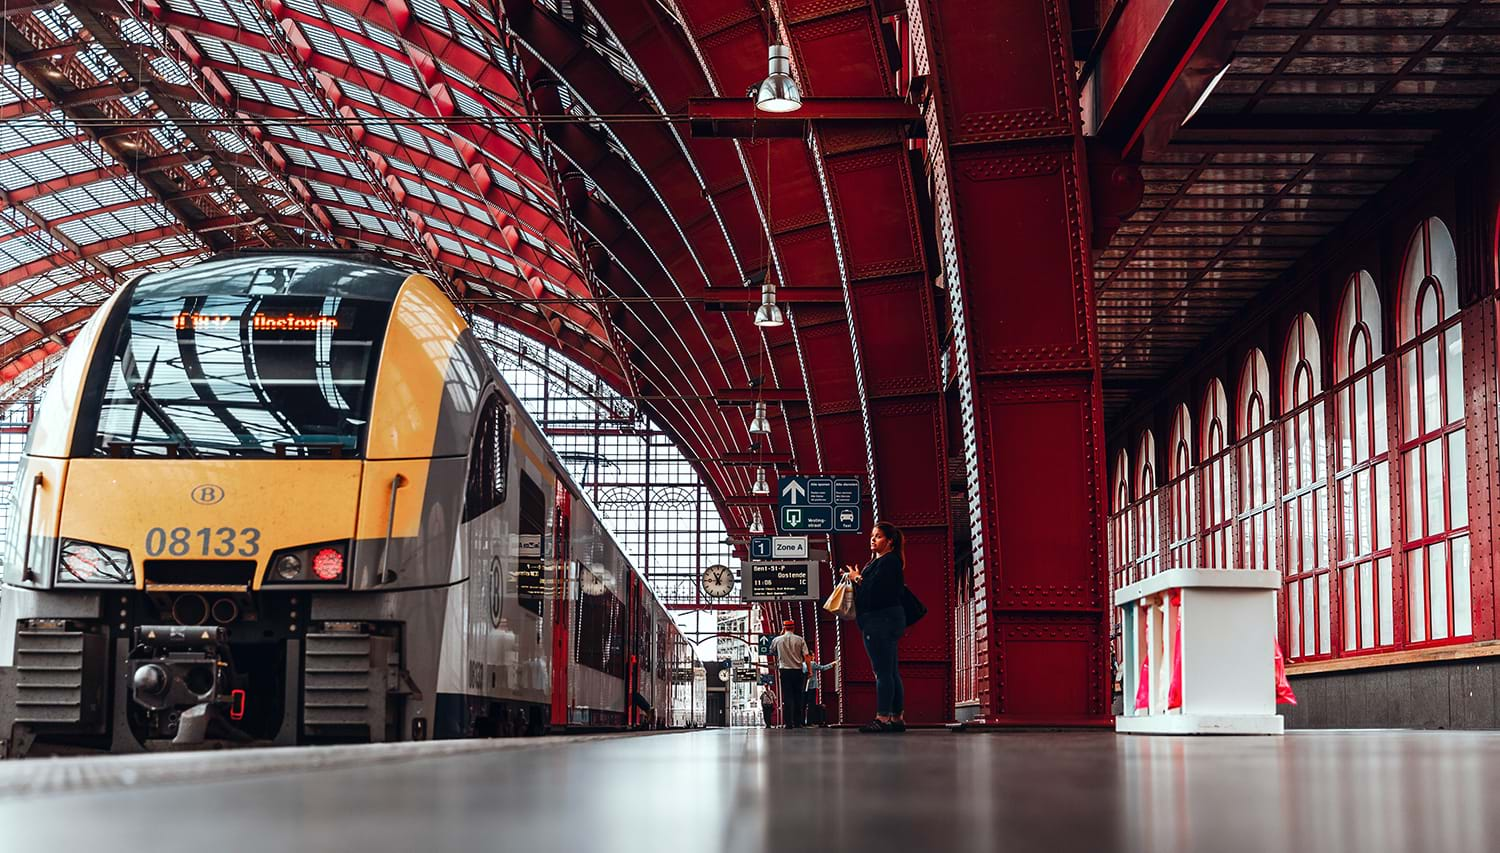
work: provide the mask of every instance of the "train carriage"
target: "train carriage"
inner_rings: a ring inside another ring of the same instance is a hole
[[[114,293],[76,337],[39,407],[18,472],[0,582],[0,755],[85,748],[131,751],[226,741],[282,744],[533,733],[563,727],[617,728],[685,724],[663,673],[681,664],[685,642],[448,300],[427,278],[338,253],[237,254],[145,278]]]

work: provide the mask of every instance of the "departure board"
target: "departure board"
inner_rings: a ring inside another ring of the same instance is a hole
[[[744,601],[776,601],[813,600],[819,597],[818,562],[752,561],[743,564],[741,588]]]

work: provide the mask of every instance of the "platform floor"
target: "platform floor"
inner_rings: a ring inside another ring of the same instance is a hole
[[[1319,732],[1260,738],[1217,739],[1124,737],[1105,732],[964,734],[930,731],[883,737],[840,731],[721,730],[667,734],[53,760],[0,763],[0,851],[91,850],[337,851],[425,853],[444,851],[888,851],[1217,851],[1500,851],[1500,733],[1402,732]]]

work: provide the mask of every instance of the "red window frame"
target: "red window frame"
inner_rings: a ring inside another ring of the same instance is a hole
[[[1395,626],[1398,599],[1393,541],[1391,431],[1394,426],[1385,416],[1392,398],[1391,375],[1381,342],[1381,314],[1378,294],[1368,273],[1360,270],[1349,277],[1341,303],[1334,361],[1336,383],[1332,391],[1335,432],[1334,439],[1335,563],[1339,582],[1336,586],[1336,654],[1347,656],[1387,651],[1395,647],[1399,638]]]
[[[1238,478],[1236,526],[1239,533],[1241,567],[1249,569],[1277,570],[1277,545],[1276,512],[1279,505],[1275,423],[1270,417],[1269,372],[1263,353],[1257,349],[1247,355],[1242,369],[1238,391],[1238,414],[1240,441],[1234,448]],[[1259,469],[1261,487],[1257,492],[1253,475]]]
[[[1301,661],[1330,657],[1333,650],[1333,583],[1328,503],[1328,442],[1325,395],[1321,387],[1321,347],[1314,320],[1303,313],[1291,327],[1283,353],[1283,400],[1287,410],[1278,423],[1282,443],[1280,511],[1283,552],[1283,585],[1288,659]]]
[[[1201,497],[1202,529],[1200,535],[1200,551],[1206,568],[1228,568],[1240,565],[1235,545],[1235,494],[1231,474],[1234,461],[1227,428],[1227,397],[1222,383],[1214,378],[1205,393],[1202,409],[1202,433],[1200,446],[1201,472]]]
[[[1433,249],[1435,232],[1455,258],[1451,235],[1441,221],[1430,217],[1420,225],[1408,244],[1403,265],[1401,312],[1402,343],[1395,355],[1399,380],[1399,423],[1396,446],[1401,472],[1402,522],[1400,532],[1404,593],[1404,640],[1407,648],[1448,645],[1473,640],[1472,564],[1465,567],[1461,594],[1454,573],[1455,555],[1461,550],[1470,561],[1467,483],[1467,413],[1463,410],[1462,315],[1456,302],[1457,282],[1452,282],[1451,294],[1437,273]],[[1434,637],[1432,554],[1443,554],[1443,637]],[[1434,525],[1434,497],[1429,490],[1432,447],[1437,449],[1440,524]],[[1428,391],[1423,378],[1434,358],[1436,424],[1426,404]],[[1461,633],[1457,609],[1461,601],[1466,612],[1467,630]],[[1455,468],[1464,474],[1464,488],[1454,489]],[[1428,298],[1434,300],[1430,323],[1423,317]],[[1451,365],[1449,347],[1458,343],[1457,365]],[[1454,465],[1454,443],[1461,445]],[[1420,623],[1413,617],[1421,610]]]

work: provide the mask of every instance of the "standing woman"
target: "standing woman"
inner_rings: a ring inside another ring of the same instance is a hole
[[[860,728],[861,733],[904,732],[904,692],[898,668],[898,642],[906,627],[905,611],[900,600],[904,586],[904,538],[900,529],[887,522],[878,522],[871,531],[870,546],[875,557],[862,569],[849,565],[847,577],[855,586],[856,621],[860,629],[876,680],[877,716],[872,722]]]

